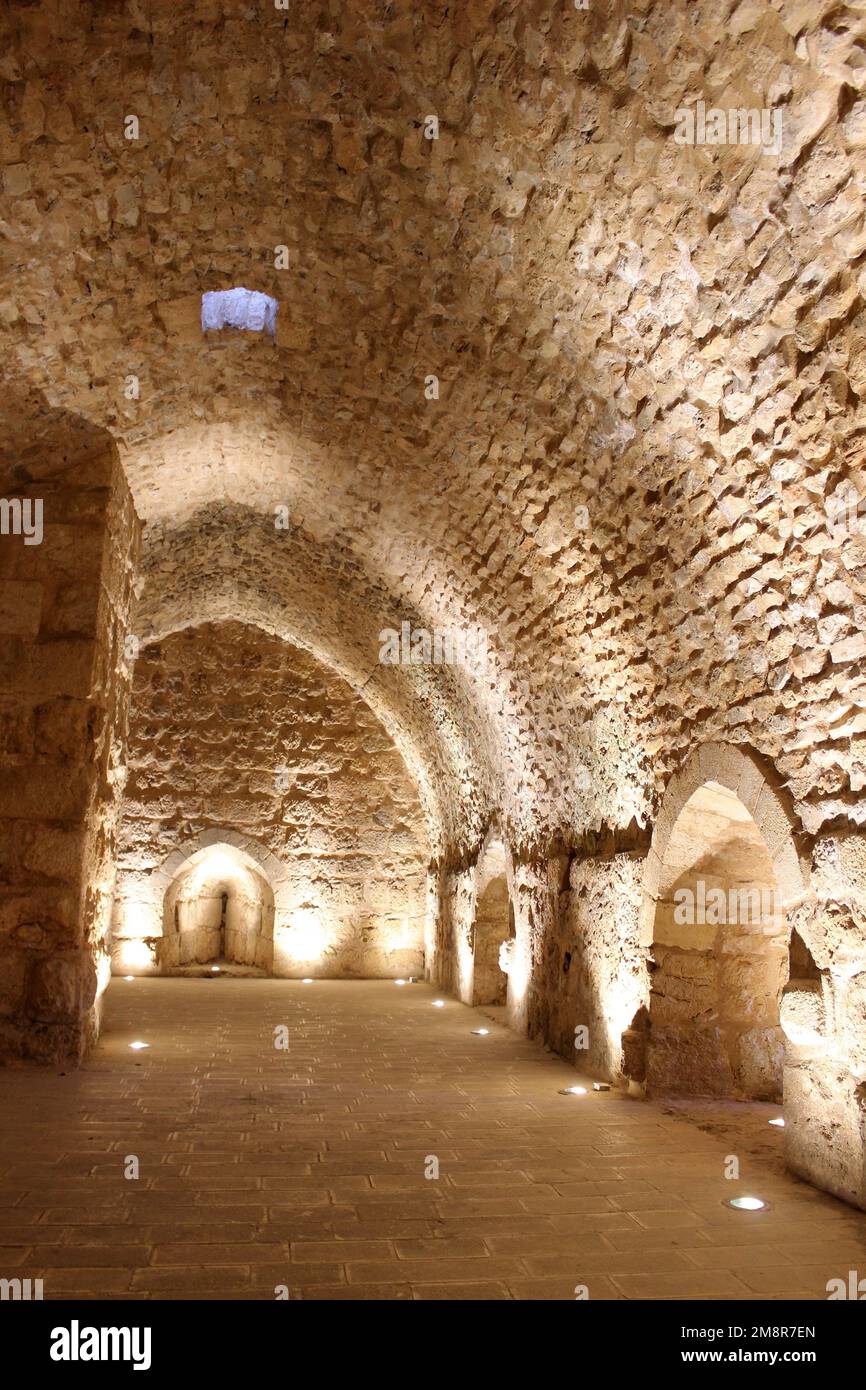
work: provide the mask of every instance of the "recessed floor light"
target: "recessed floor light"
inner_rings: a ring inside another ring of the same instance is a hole
[[[302,980],[302,984],[308,985],[314,982],[312,978],[308,977]]]
[[[403,979],[397,979],[394,983],[398,986],[404,986],[407,982]]]
[[[480,1028],[471,1030],[474,1035],[484,1036],[489,1034],[489,1030],[485,1028]]]
[[[219,973],[219,967],[217,966],[212,966],[211,969],[212,973]]]
[[[440,1000],[432,1001],[432,1006],[439,1008],[444,1007],[444,1001]]]
[[[130,975],[125,977],[126,982],[127,981],[132,981],[136,978],[135,977]]]
[[[576,1086],[560,1089],[559,1094],[566,1095],[585,1095],[587,1092],[586,1087]]]
[[[783,1117],[778,1117],[772,1119],[768,1121],[769,1125],[776,1127],[785,1127],[785,1121]]]
[[[150,1045],[143,1041],[136,1040],[129,1044],[130,1049],[135,1050],[140,1050],[148,1048]]]
[[[758,1211],[756,1210],[766,1209],[768,1204],[762,1200],[754,1197],[745,1196],[728,1199],[723,1203],[727,1206],[737,1210]]]

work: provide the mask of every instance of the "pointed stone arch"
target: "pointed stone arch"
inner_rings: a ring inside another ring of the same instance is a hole
[[[645,947],[652,943],[654,921],[664,860],[676,823],[687,803],[701,787],[714,783],[735,795],[755,822],[769,853],[783,910],[789,912],[810,896],[810,880],[802,830],[774,770],[748,748],[711,741],[697,749],[670,781],[663,797],[653,833],[645,870],[639,942]]]
[[[274,894],[275,909],[288,906],[289,880],[283,865],[270,850],[252,837],[227,828],[212,828],[192,836],[170,853],[160,865],[151,872],[148,880],[155,900],[161,903],[167,890],[179,872],[189,860],[203,849],[219,844],[226,844],[242,851],[260,867]]]
[[[646,960],[646,1003],[623,1040],[638,1062],[625,1068],[654,1094],[780,1100],[785,1056],[785,1012],[798,1004],[805,982],[792,979],[792,914],[811,894],[807,864],[800,859],[801,829],[775,773],[749,749],[711,742],[697,749],[668,784],[654,830],[646,870],[638,940]],[[795,914],[799,927],[809,921],[809,912]]]
[[[185,840],[173,850],[151,871],[128,884],[124,895],[115,899],[113,916],[112,969],[115,974],[161,974],[162,944],[164,936],[164,905],[172,886],[184,869],[204,850],[219,845],[229,846],[241,852],[260,872],[273,896],[274,935],[290,911],[290,883],[283,864],[268,848],[252,837],[225,827],[203,830]]]
[[[261,971],[273,974],[275,904],[273,889],[260,863],[241,847],[220,839],[214,845],[202,847],[181,862],[163,895],[162,934],[158,959],[163,973],[181,973],[204,966]]]

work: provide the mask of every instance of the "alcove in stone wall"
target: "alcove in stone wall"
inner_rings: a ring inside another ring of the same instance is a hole
[[[165,861],[177,851],[186,856],[221,842],[248,852],[274,891],[273,956],[263,967],[283,976],[397,977],[423,974],[428,847],[421,805],[400,753],[369,707],[341,678],[303,651],[262,630],[232,621],[189,628],[142,647],[136,666],[130,722],[130,749],[114,917],[114,969],[122,974],[159,971],[176,953],[165,945],[163,909]],[[214,903],[203,914],[208,921],[216,909]]]
[[[653,928],[646,1081],[650,1094],[712,1095],[748,1099],[781,1099],[784,1042],[778,1009],[788,970],[786,929],[769,852],[754,821],[735,793],[710,781],[695,791],[679,814],[666,848]]]
[[[506,850],[499,840],[490,843],[479,861],[477,873],[475,914],[471,936],[472,974],[472,1003],[476,1005],[504,1006],[506,1002],[508,977],[502,967],[502,951],[514,934],[513,918],[508,887]]]
[[[270,884],[249,854],[225,842],[217,842],[198,851],[184,863],[164,895],[161,965],[165,974],[197,965],[242,966],[269,974],[273,967],[274,892]]]

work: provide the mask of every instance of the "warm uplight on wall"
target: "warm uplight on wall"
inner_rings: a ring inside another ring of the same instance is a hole
[[[637,976],[628,975],[623,978],[614,978],[609,984],[604,1003],[604,1014],[603,1025],[611,1053],[615,1056],[622,1043],[622,1035],[629,1027],[629,1023],[641,1005],[640,987]],[[617,928],[620,941],[628,938],[628,929],[627,923],[617,921]]]
[[[161,956],[165,909],[173,910],[199,897],[218,896],[224,891],[230,895],[258,899],[262,880],[255,863],[245,851],[223,842],[203,847],[185,860],[172,879],[168,890],[163,891],[164,878],[153,874],[142,890],[147,896],[143,898],[120,898],[116,904],[111,960],[115,975],[150,975],[160,973],[164,963]]]
[[[127,937],[125,938],[116,938],[113,953],[115,970],[122,971],[129,979],[128,971],[150,971],[154,965],[154,953],[152,943],[138,938]],[[135,916],[128,911],[131,905],[127,904],[127,911],[124,918],[124,929],[129,931],[130,923]],[[150,917],[142,920],[142,931],[152,932],[153,928]]]
[[[100,998],[110,982],[112,971],[112,963],[109,954],[99,956],[96,967],[97,977],[96,997]]]
[[[328,943],[328,933],[318,914],[311,909],[301,908],[293,911],[286,928],[283,932],[283,949],[295,962],[314,962],[321,959]]]
[[[386,940],[385,949],[390,952],[406,951],[420,948],[420,942],[417,938],[417,934],[413,934],[412,925],[408,917],[403,917],[397,925],[390,925],[386,930]]]
[[[190,891],[196,893],[224,878],[233,884],[245,872],[246,866],[240,852],[230,847],[209,847],[199,852],[202,856],[195,865],[188,879]]]
[[[456,991],[460,997],[468,997],[471,991],[471,985],[474,969],[474,956],[468,933],[462,933],[457,934],[456,945]]]

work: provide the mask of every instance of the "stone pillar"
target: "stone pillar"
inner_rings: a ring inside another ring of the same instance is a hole
[[[788,1166],[802,1178],[866,1210],[866,836],[854,833],[820,837],[814,845],[812,873],[815,901],[804,903],[790,919],[809,949],[820,974],[819,982],[793,980],[783,1000],[782,1021],[786,1036],[786,1061],[784,1076],[785,1154]]]
[[[446,991],[452,992],[464,1002],[470,1002],[471,986],[471,956],[470,943],[474,906],[474,877],[472,869],[448,867],[440,864],[431,870],[431,881],[435,883],[438,897],[438,910],[432,923],[433,929],[427,933],[434,946],[432,957],[428,954],[426,966],[427,975],[431,982]]]
[[[546,991],[545,960],[549,945],[559,934],[560,892],[565,861],[560,855],[547,859],[514,863],[512,889],[515,935],[505,954],[508,969],[507,1014],[509,1025],[516,1031],[531,1037],[549,1038],[550,1004]]]
[[[571,860],[569,875],[569,891],[560,920],[560,933],[546,960],[547,991],[551,1001],[550,1044],[576,1064],[579,1070],[612,1083],[625,1079],[624,1049],[629,1052],[629,1063],[633,1063],[638,1039],[624,1036],[639,1026],[648,998],[648,978],[639,942],[639,928],[645,858],[637,852],[627,851],[606,857],[584,854]]]
[[[79,1060],[98,1030],[99,997],[108,975],[106,942],[113,889],[116,814],[122,785],[129,683],[127,625],[140,529],[111,438],[75,416],[42,412],[25,426],[19,418],[18,437],[0,452],[0,498],[27,500],[42,517],[42,536],[8,533],[0,536],[0,701],[2,736],[0,759],[0,1057]]]

